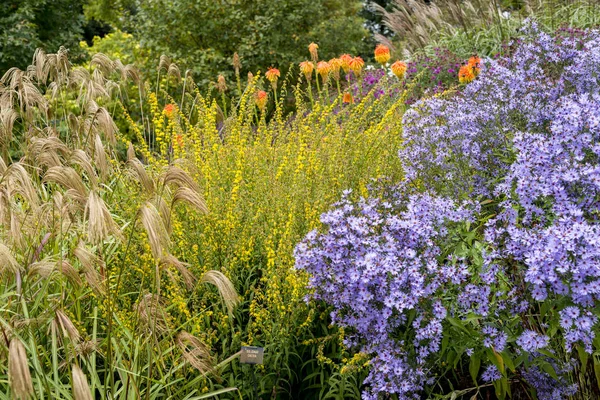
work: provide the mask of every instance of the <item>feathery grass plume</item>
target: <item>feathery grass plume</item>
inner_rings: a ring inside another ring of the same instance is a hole
[[[13,135],[12,134],[15,121],[18,117],[18,113],[13,110],[12,108],[8,107],[5,108],[0,106],[0,144],[5,147],[9,145],[12,140]]]
[[[37,82],[42,84],[46,84],[49,72],[49,67],[51,66],[47,62],[47,56],[44,50],[40,48],[37,48],[34,53],[33,60],[33,64],[35,76]]]
[[[184,358],[195,368],[202,373],[205,374],[213,371],[214,360],[210,353],[209,347],[202,342],[196,337],[185,331],[181,331],[176,338],[176,342],[181,351]]]
[[[156,195],[155,198],[155,205],[158,212],[162,219],[167,235],[171,235],[172,231],[171,210],[168,205],[164,198],[164,197]]]
[[[231,314],[236,305],[239,303],[239,297],[232,283],[224,274],[219,271],[211,270],[204,273],[200,281],[212,284],[218,289],[219,293],[223,299],[229,313]]]
[[[53,167],[49,169],[44,176],[44,182],[53,182],[69,190],[65,193],[71,198],[78,202],[83,207],[87,201],[88,196],[88,192],[80,176],[73,168],[61,166],[63,167]]]
[[[181,75],[179,67],[174,63],[171,63],[168,68],[167,72],[167,76],[169,76],[175,78],[177,81],[178,83],[181,79]]]
[[[94,71],[93,75],[86,69],[82,67],[74,68],[70,73],[70,83],[74,88],[78,88],[79,93],[78,100],[81,104],[86,104],[99,98],[109,99],[110,95],[105,86],[102,78],[97,76],[100,74],[99,70]]]
[[[3,158],[1,156],[0,158],[0,175],[4,175],[6,173],[7,167],[7,166]]]
[[[155,185],[153,181],[149,176],[146,169],[142,163],[134,156],[128,160],[128,165],[135,173],[140,184],[147,194],[150,195],[154,194],[155,190]]]
[[[98,341],[92,340],[83,340],[81,341],[75,345],[75,350],[77,354],[78,355],[82,357],[86,357],[93,353],[94,352],[98,351]]]
[[[95,170],[87,153],[80,149],[77,149],[72,152],[70,159],[71,165],[79,165],[85,172],[90,182],[92,187],[97,187],[97,175]]]
[[[38,261],[36,261],[30,264],[27,268],[28,275],[32,276],[34,275],[38,275],[44,278],[49,278],[56,268],[56,261],[52,260],[52,259],[48,257]]]
[[[146,202],[140,209],[139,211],[142,223],[146,231],[148,238],[151,250],[155,259],[156,260],[160,260],[164,250],[168,249],[169,243],[169,239],[165,225],[156,207],[150,202]]]
[[[175,166],[171,166],[162,176],[164,184],[167,185],[174,184],[178,187],[186,187],[196,192],[200,192],[199,188],[197,184],[185,171],[180,168]]]
[[[86,248],[84,243],[80,241],[76,249],[74,250],[74,254],[82,265],[82,271],[86,282],[95,293],[104,294],[104,286],[102,283],[103,279],[102,275],[98,272],[97,268],[103,269],[103,262]]]
[[[164,308],[165,302],[163,298],[157,295],[151,293],[147,293],[142,297],[137,305],[138,318],[140,323],[139,327],[148,333],[154,333],[161,335],[168,332],[168,327],[167,314]]]
[[[105,203],[96,190],[91,190],[86,204],[85,213],[88,217],[88,239],[94,244],[100,244],[111,234],[119,238],[121,237],[121,233]]]
[[[88,384],[86,376],[79,366],[73,363],[72,368],[72,384],[73,394],[74,400],[93,400],[90,388]]]
[[[31,207],[37,208],[39,204],[38,192],[35,188],[30,175],[21,163],[17,162],[9,165],[6,171],[5,175],[7,178],[11,194],[17,193],[23,196],[27,201]]]
[[[96,166],[100,172],[100,175],[103,181],[106,179],[109,169],[109,164],[107,160],[107,157],[103,142],[98,134],[95,137],[95,142],[94,159]]]
[[[24,318],[20,315],[16,315],[11,319],[10,324],[15,330],[19,330],[27,328],[32,329],[39,329],[48,323],[48,318],[44,316],[40,317],[32,318]]]
[[[172,206],[176,205],[178,202],[182,201],[186,202],[194,207],[199,211],[206,214],[208,211],[207,205],[201,195],[197,192],[187,187],[182,186],[176,189],[175,193],[172,200]]]
[[[189,264],[184,263],[179,260],[174,256],[170,254],[166,254],[161,259],[161,264],[174,267],[180,274],[188,290],[192,290],[197,280],[194,274],[191,273],[188,268]]]
[[[11,391],[11,397],[14,399],[28,399],[34,394],[31,376],[28,364],[26,349],[21,341],[16,337],[12,337],[9,346],[8,369],[9,383]]]
[[[158,69],[159,71],[165,69],[163,70],[168,71],[169,67],[171,63],[171,59],[166,55],[165,56],[164,54],[160,56]]]
[[[114,62],[106,55],[102,53],[97,53],[92,56],[90,63],[90,66],[99,70],[106,76],[108,76],[114,71],[116,66]]]
[[[136,159],[136,155],[135,150],[131,142],[128,143],[127,156],[127,160],[128,162],[132,160]]]
[[[42,260],[32,263],[28,268],[28,275],[38,275],[45,279],[51,277],[53,273],[58,273],[64,276],[72,284],[77,287],[81,286],[82,282],[77,271],[65,260],[54,261],[50,258],[46,258]]]
[[[9,248],[4,244],[0,243],[0,276],[6,273],[10,273],[14,274],[22,270],[21,266],[14,257],[11,252]]]
[[[73,323],[67,315],[61,310],[56,310],[56,320],[62,331],[64,336],[67,337],[75,344],[79,343],[81,336],[79,332]]]
[[[109,143],[114,146],[116,143],[116,134],[118,131],[117,127],[109,113],[104,107],[99,107],[94,100],[87,103],[86,111],[88,116],[86,123],[89,132],[94,127],[96,132],[102,133]]]
[[[49,168],[62,165],[62,158],[68,155],[69,151],[68,147],[56,136],[51,136],[47,137],[35,137],[31,139],[31,144],[27,147],[28,156],[34,163],[34,165],[43,166]]]
[[[120,74],[121,83],[125,84],[129,78],[134,84],[139,84],[141,78],[139,70],[133,64],[129,64],[125,65],[118,59],[114,61],[115,70]]]

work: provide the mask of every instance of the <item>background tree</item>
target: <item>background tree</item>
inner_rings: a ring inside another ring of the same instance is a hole
[[[147,47],[157,54],[168,54],[183,67],[192,69],[198,81],[205,83],[215,79],[218,74],[231,74],[231,59],[235,51],[241,56],[244,68],[254,71],[274,66],[285,69],[289,64],[308,57],[307,45],[313,41],[319,44],[319,52],[322,58],[329,58],[344,52],[360,53],[364,51],[365,39],[368,34],[359,15],[362,5],[360,0],[237,0],[233,1],[215,0],[157,0],[155,1],[138,1],[137,33],[143,47]]]
[[[83,6],[86,0],[2,0],[0,4],[0,74],[12,67],[25,68],[31,61],[35,49],[39,47],[43,48],[48,52],[56,52],[60,46],[66,46],[71,52],[70,59],[76,61],[79,54],[81,54],[78,43],[83,37],[83,28],[85,21],[83,13]]]

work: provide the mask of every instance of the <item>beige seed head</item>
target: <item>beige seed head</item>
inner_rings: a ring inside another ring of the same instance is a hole
[[[74,400],[93,400],[90,388],[88,384],[87,379],[83,371],[77,365],[73,364],[72,369],[73,386],[72,384]]]
[[[33,386],[27,358],[26,350],[22,342],[18,338],[14,337],[10,340],[9,348],[8,367],[9,383],[13,400],[14,399],[28,399],[33,393]]]

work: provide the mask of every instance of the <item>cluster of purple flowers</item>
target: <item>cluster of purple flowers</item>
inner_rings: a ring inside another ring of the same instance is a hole
[[[600,299],[600,60],[600,32],[570,32],[549,36],[529,21],[520,40],[508,57],[486,61],[479,77],[451,99],[436,97],[416,102],[404,116],[404,146],[399,152],[407,179],[386,200],[364,199],[355,204],[346,197],[321,219],[327,229],[326,233],[311,232],[296,250],[297,267],[311,273],[312,298],[334,305],[333,322],[352,329],[347,344],[373,355],[365,398],[376,398],[379,393],[396,393],[400,399],[419,398],[417,393],[429,384],[432,355],[439,351],[447,316],[477,315],[481,319],[479,351],[468,348],[468,356],[486,351],[528,353],[533,360],[521,374],[542,399],[563,399],[575,390],[558,367],[557,380],[536,366],[555,342],[562,342],[567,353],[578,343],[590,354],[597,322],[594,306]],[[448,253],[449,244],[458,227],[476,220],[487,221],[480,238],[482,266],[477,268],[466,258]],[[513,325],[510,331],[496,321],[526,320],[530,310],[552,300],[557,312],[542,316],[544,322]],[[480,378],[492,383],[503,377],[497,367],[490,364]],[[558,328],[547,334],[548,323],[555,323]],[[474,207],[481,202],[487,207]]]
[[[336,206],[334,210],[323,215],[321,221],[329,227],[326,235],[312,231],[295,250],[296,266],[311,273],[310,286],[316,291],[312,297],[334,305],[333,322],[353,329],[354,335],[347,338],[347,345],[362,345],[362,350],[375,356],[371,362],[371,372],[365,383],[370,384],[371,390],[364,398],[376,398],[379,392],[397,393],[406,397],[420,390],[426,382],[425,366],[429,355],[438,351],[442,337],[442,321],[446,316],[446,310],[440,301],[433,300],[444,285],[461,274],[459,265],[439,262],[441,251],[439,246],[448,236],[447,221],[462,221],[470,219],[472,211],[455,203],[449,199],[422,194],[408,195],[406,188],[396,190],[399,196],[388,201],[367,198],[353,204],[346,196]],[[397,339],[408,323],[413,328],[410,335]],[[409,360],[409,347],[417,351],[414,359]],[[409,314],[415,310],[418,316],[410,322]]]

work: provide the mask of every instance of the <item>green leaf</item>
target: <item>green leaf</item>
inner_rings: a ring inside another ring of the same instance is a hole
[[[578,345],[577,349],[581,363],[581,369],[582,375],[586,373],[589,355],[582,346]]]
[[[541,369],[545,372],[547,373],[553,378],[557,380],[559,380],[559,378],[556,372],[551,364],[547,362],[543,361],[540,364]]]
[[[510,371],[515,372],[516,368],[510,355],[507,351],[504,351],[500,354],[502,354],[502,359],[504,360],[504,364],[507,366]]]
[[[215,391],[198,396],[191,399],[189,400],[196,400],[205,399],[217,396],[218,395],[238,390],[238,388],[232,387],[230,388],[226,388]]]
[[[477,384],[477,379],[479,372],[481,361],[481,360],[475,355],[471,357],[471,358],[469,366],[469,371],[474,383]]]

